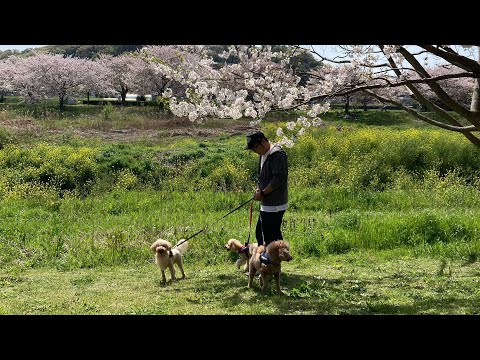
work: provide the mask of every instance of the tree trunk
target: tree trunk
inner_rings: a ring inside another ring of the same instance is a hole
[[[59,96],[59,106],[60,110],[63,110],[64,108],[64,96]]]
[[[476,78],[475,81],[474,89],[473,90],[470,111],[475,112],[480,112],[480,79]],[[478,55],[480,56],[480,46],[478,46],[477,49]],[[480,62],[480,57],[479,58],[479,64]]]
[[[87,91],[87,105],[89,105],[90,91]]]
[[[121,97],[122,101],[121,102],[122,106],[125,106],[126,104],[126,95],[128,91],[128,88],[122,88],[121,93]]]
[[[349,114],[349,106],[350,96],[348,95],[346,95],[345,111],[345,114]]]
[[[470,109],[473,112],[480,112],[480,79],[475,79],[475,84],[472,95],[472,99]]]

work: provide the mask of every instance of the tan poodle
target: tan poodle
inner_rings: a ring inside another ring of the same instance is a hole
[[[149,247],[155,254],[154,256],[155,264],[160,268],[162,276],[163,284],[165,284],[166,280],[165,271],[168,266],[171,276],[171,281],[176,280],[174,264],[176,264],[180,270],[182,274],[182,279],[186,278],[184,273],[182,256],[186,251],[188,247],[188,242],[184,242],[177,247],[173,248],[170,242],[162,239],[158,239]],[[184,240],[180,240],[180,242]]]
[[[249,276],[248,287],[251,288],[253,283],[253,278],[258,270],[260,274],[260,284],[262,293],[266,293],[269,278],[273,274],[276,284],[276,290],[278,295],[283,295],[280,289],[280,284],[281,262],[284,261],[291,261],[293,258],[290,254],[289,244],[283,240],[278,240],[270,243],[265,247],[264,245],[258,246],[257,250],[253,257],[250,259],[249,268]]]
[[[225,244],[224,249],[232,251],[238,253],[239,258],[235,263],[238,270],[244,264],[243,272],[247,272],[249,268],[249,262],[252,256],[255,252],[258,246],[256,243],[249,244],[243,245],[239,240],[235,239],[229,239],[227,243]]]

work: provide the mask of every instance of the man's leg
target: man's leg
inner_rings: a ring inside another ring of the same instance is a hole
[[[281,231],[282,221],[285,210],[275,213],[271,213],[276,215],[273,216],[272,222],[273,236],[273,240],[283,240],[283,235]]]
[[[257,221],[256,228],[256,239],[259,246],[263,245],[264,240],[262,228],[261,211]]]
[[[261,219],[259,219],[260,223],[260,231],[264,230],[263,231],[263,238],[265,242],[265,245],[267,245],[271,242],[276,240],[283,239],[283,236],[281,231],[281,227],[283,216],[285,212],[284,210],[279,212],[260,212]],[[259,225],[257,222],[257,232]]]

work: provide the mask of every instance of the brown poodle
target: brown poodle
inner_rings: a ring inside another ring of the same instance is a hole
[[[163,283],[164,285],[166,281],[165,271],[168,266],[171,276],[171,281],[176,280],[174,264],[176,264],[180,270],[182,274],[182,279],[186,278],[185,277],[183,266],[182,256],[186,251],[188,247],[188,242],[184,242],[177,247],[173,248],[170,242],[162,239],[158,239],[152,244],[150,248],[155,254],[154,258],[155,262],[161,271]],[[180,240],[180,242],[184,240]]]
[[[290,255],[289,244],[283,240],[277,240],[270,243],[265,247],[264,245],[258,246],[257,251],[251,259],[249,265],[249,278],[248,287],[251,288],[256,271],[259,271],[260,275],[260,284],[262,293],[266,293],[269,278],[273,274],[276,284],[276,289],[278,296],[283,294],[280,289],[280,284],[281,262],[284,261],[289,261],[294,258]]]
[[[252,256],[255,252],[258,246],[256,243],[249,244],[243,245],[239,240],[235,239],[229,239],[227,243],[225,244],[224,249],[232,251],[238,253],[239,257],[235,264],[238,270],[245,263],[243,270],[247,272],[249,268],[249,262]]]

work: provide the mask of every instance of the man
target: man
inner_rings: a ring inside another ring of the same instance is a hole
[[[277,240],[283,240],[283,236],[281,230],[282,219],[286,209],[288,208],[288,168],[287,155],[280,145],[276,144],[271,144],[262,132],[258,131],[247,136],[247,143],[245,150],[249,149],[260,155],[258,171],[259,175],[257,188],[254,195],[254,200],[261,202],[260,213],[256,227],[256,238],[259,245],[267,245],[271,242]]]

